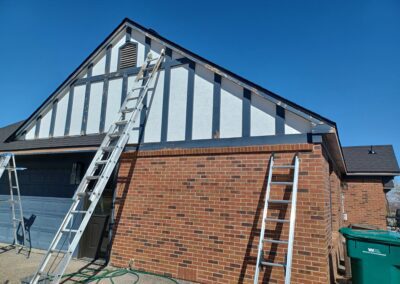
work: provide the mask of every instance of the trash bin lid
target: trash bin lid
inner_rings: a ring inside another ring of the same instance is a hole
[[[345,227],[344,227],[339,230],[339,232],[347,239],[351,239],[368,241],[373,242],[389,244],[396,245],[400,246],[400,233],[382,230],[357,230]]]

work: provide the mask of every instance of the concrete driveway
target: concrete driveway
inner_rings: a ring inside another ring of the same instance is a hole
[[[26,279],[34,273],[44,254],[43,251],[33,249],[28,259],[25,250],[18,254],[16,252],[11,246],[0,243],[0,284],[20,284],[22,279]],[[72,273],[78,273],[71,277],[65,277],[62,283],[100,283],[104,284],[113,283],[108,279],[104,279],[97,282],[99,280],[92,277],[103,275],[108,271],[113,271],[117,268],[109,267],[105,267],[101,264],[80,260],[73,259],[70,263],[67,269],[67,274]],[[182,281],[176,281],[141,273],[136,273],[136,275],[127,273],[127,274],[112,278],[115,284],[123,283],[152,284],[172,284],[176,283],[183,284],[190,284],[190,282]],[[86,280],[90,277],[94,280]]]

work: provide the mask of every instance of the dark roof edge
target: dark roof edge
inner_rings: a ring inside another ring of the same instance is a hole
[[[337,127],[335,122],[297,104],[278,95],[267,89],[240,76],[202,57],[163,37],[153,30],[145,27],[128,18],[125,18],[94,50],[60,85],[25,121],[25,122],[16,129],[6,140],[7,141],[11,140],[16,134],[22,128],[28,123],[43,106],[47,104],[54,95],[63,88],[66,83],[83,67],[86,65],[90,58],[103,48],[103,45],[109,41],[119,29],[128,23],[128,24],[132,25],[146,33],[151,35],[156,38],[193,57],[229,75],[246,84],[267,94],[275,99],[283,102],[288,105],[301,111],[319,120],[323,121],[337,130]]]
[[[369,145],[365,145],[349,146],[341,146],[344,148],[359,148],[372,147],[370,146],[375,147],[379,147],[383,146],[385,147],[389,147],[393,148],[393,145],[391,144],[382,144],[376,145],[373,144]]]
[[[197,54],[165,38],[153,30],[152,29],[148,29],[128,18],[125,18],[123,22],[127,22],[132,25],[157,38],[163,41],[177,49],[181,50],[191,56],[213,67],[222,71],[230,76],[234,77],[239,80],[252,87],[266,93],[272,97],[304,112],[318,119],[323,121],[332,126],[336,127],[336,123],[333,121],[318,114],[295,103],[282,97],[271,91],[239,75],[232,72],[217,64],[212,62]]]
[[[349,172],[345,175],[349,177],[365,176],[388,177],[393,177],[400,176],[400,172],[363,172],[359,171],[361,172]]]
[[[31,119],[43,106],[47,104],[54,95],[61,90],[68,81],[72,79],[75,74],[83,67],[87,64],[87,61],[99,51],[100,51],[104,44],[108,42],[119,29],[125,24],[126,20],[125,18],[99,45],[90,53],[90,55],[86,57],[78,67],[74,69],[74,71],[57,87],[55,91],[51,93],[49,97],[33,112],[5,141],[8,141],[14,137],[17,132],[27,124]]]

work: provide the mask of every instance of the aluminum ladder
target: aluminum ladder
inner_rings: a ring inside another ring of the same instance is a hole
[[[258,284],[259,279],[260,269],[265,266],[282,267],[285,269],[285,284],[290,284],[293,252],[294,235],[296,215],[297,193],[298,188],[299,162],[298,154],[295,156],[293,165],[274,165],[274,155],[272,155],[269,164],[269,171],[267,183],[267,187],[264,201],[264,205],[262,221],[262,225],[258,247],[256,267],[254,278],[254,284]],[[283,263],[278,263],[265,261],[263,255],[263,247],[265,242],[279,244],[287,245],[287,252],[286,261]],[[289,233],[288,240],[283,240],[267,239],[264,237],[266,228],[266,222],[271,223],[289,223]],[[268,218],[268,208],[270,204],[290,204],[291,206],[290,219],[278,219]],[[274,200],[270,199],[271,186],[275,186],[276,185],[292,186],[292,195],[291,200]],[[273,181],[274,169],[293,169],[293,181],[289,182],[285,181]]]
[[[14,241],[16,252],[18,252],[25,247],[25,242],[26,238],[24,218],[22,207],[18,177],[17,170],[25,170],[22,168],[17,168],[16,165],[15,157],[13,153],[4,153],[0,155],[0,179],[5,171],[8,171],[9,187],[10,195],[10,199],[4,201],[10,203],[12,218]],[[18,240],[18,231],[17,233],[19,223],[21,224],[22,232],[22,243],[20,244]],[[19,214],[19,218],[17,216],[16,210]]]
[[[51,281],[51,283],[59,283],[71,259],[76,248],[109,179],[118,161],[121,154],[129,139],[129,133],[132,129],[142,110],[144,100],[148,91],[153,83],[161,64],[164,58],[165,52],[163,48],[158,58],[152,58],[151,52],[149,52],[136,78],[135,82],[141,82],[141,86],[132,88],[127,95],[121,107],[118,120],[111,125],[103,141],[97,151],[74,195],[72,204],[54,238],[51,243],[49,248],[42,260],[38,269],[30,281],[31,284],[35,284],[43,280]],[[88,197],[89,207],[84,211],[85,197]],[[69,244],[67,250],[62,250],[66,242]],[[56,261],[59,256],[61,261]]]

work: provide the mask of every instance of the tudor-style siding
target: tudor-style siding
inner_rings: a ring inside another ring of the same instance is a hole
[[[305,134],[311,132],[311,122],[287,110],[282,109],[272,102],[238,85],[229,79],[216,75],[213,71],[182,57],[175,51],[167,48],[165,61],[162,65],[153,89],[148,92],[143,111],[132,131],[129,143],[137,143],[142,130],[142,142],[147,143],[169,142],[248,137],[269,136],[287,134]],[[132,88],[139,86],[143,82],[135,82],[136,75],[145,59],[148,50],[157,57],[164,47],[157,41],[151,40],[142,33],[128,29],[122,32],[96,57],[71,85],[54,97],[54,102],[41,111],[39,119],[26,126],[26,135],[17,139],[43,139],[53,137],[89,135],[105,132],[116,119],[122,102]],[[129,41],[137,44],[137,66],[120,70],[118,65],[120,48]]]

